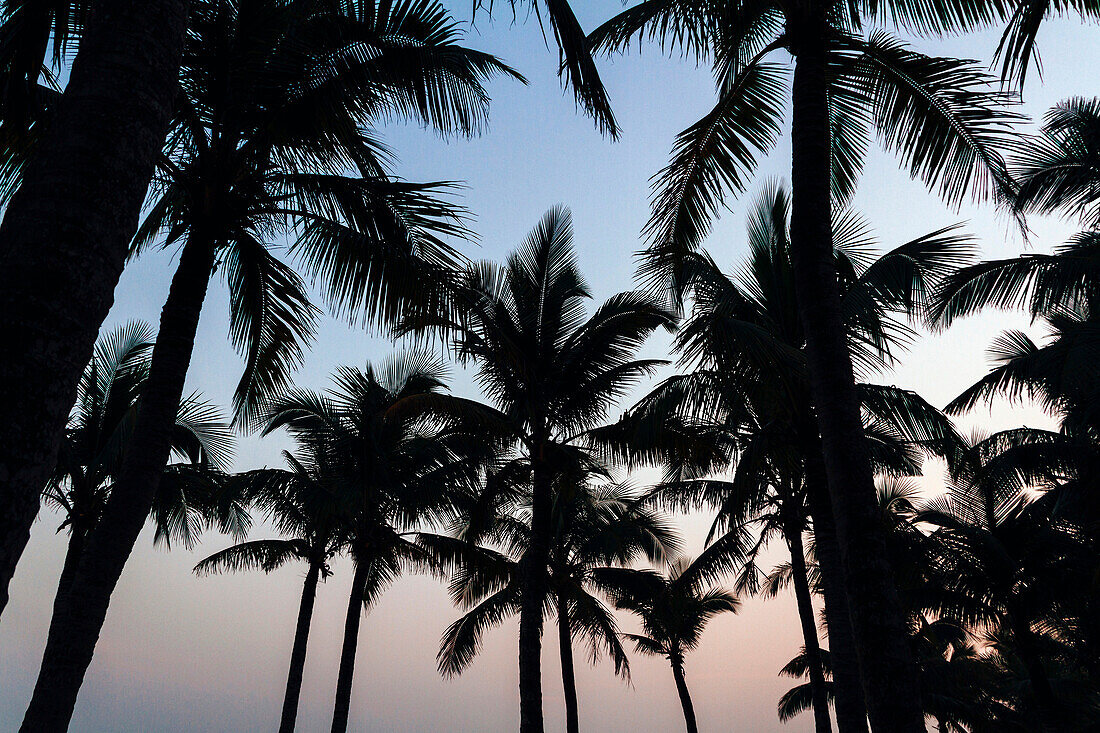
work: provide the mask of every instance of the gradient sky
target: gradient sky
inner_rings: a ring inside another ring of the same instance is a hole
[[[475,214],[480,243],[463,247],[472,258],[500,260],[515,247],[547,208],[560,202],[572,208],[579,260],[598,300],[631,287],[640,229],[648,216],[648,178],[665,164],[674,135],[711,108],[714,96],[709,70],[663,57],[655,47],[600,64],[624,133],[617,144],[602,138],[558,85],[556,52],[546,46],[535,21],[513,23],[503,1],[494,24],[482,15],[466,44],[496,54],[529,77],[529,87],[501,80],[492,85],[492,128],[478,140],[446,142],[415,126],[394,125],[383,132],[400,157],[398,173],[410,180],[464,180],[464,201]],[[198,578],[189,572],[196,561],[230,542],[211,533],[195,551],[154,549],[149,530],[139,540],[116,593],[77,706],[71,731],[272,731],[277,724],[304,569]],[[439,581],[412,576],[399,581],[362,623],[351,713],[353,731],[502,731],[514,729],[518,716],[515,622],[487,634],[485,651],[461,679],[442,680],[433,661],[441,632],[457,615]],[[783,726],[774,714],[777,698],[791,685],[775,675],[801,644],[793,596],[748,601],[739,615],[713,621],[700,648],[687,662],[687,672],[702,730],[809,731],[810,715]],[[1036,219],[1027,245],[1006,217],[983,205],[953,212],[898,170],[892,156],[874,152],[854,201],[888,248],[950,223],[965,221],[988,258],[1045,250],[1073,233],[1069,223]],[[42,513],[11,586],[11,600],[0,624],[0,731],[18,727],[37,672],[65,544],[57,515]],[[634,659],[632,684],[622,683],[606,663],[592,668],[578,649],[581,722],[586,730],[642,732],[682,729],[683,722],[670,672],[663,660]],[[915,389],[940,407],[985,372],[985,347],[999,330],[1016,326],[1040,333],[1017,314],[988,313],[916,342],[903,366],[879,380]],[[299,718],[300,731],[324,731],[329,726],[350,572],[342,560],[318,593]],[[1069,22],[1051,22],[1040,37],[1045,78],[1032,77],[1023,111],[1035,118],[1065,97],[1093,93],[1091,82],[1100,63],[1096,29]],[[240,361],[228,344],[225,286],[215,280],[204,311],[187,386],[226,406],[240,373]],[[401,345],[328,319],[297,378],[302,386],[324,388],[334,366],[382,359]],[[137,317],[156,323],[171,273],[171,252],[148,255],[124,272],[106,328]],[[733,202],[706,245],[724,268],[731,269],[744,257],[743,203]],[[544,660],[544,700],[549,731],[565,728],[554,635],[548,636]],[[1001,406],[962,419],[963,426],[1047,425],[1050,421],[1037,410]],[[269,440],[240,439],[235,469],[282,465],[278,454],[289,442],[277,436]],[[990,60],[998,34],[916,44],[923,51]],[[573,3],[588,30],[621,8],[618,0],[585,0]],[[761,166],[754,192],[767,177],[789,177],[789,144],[785,140]],[[701,550],[705,517],[682,518],[691,554]],[[477,394],[469,375],[454,370],[454,391],[466,395]],[[668,337],[656,336],[646,347],[647,356],[665,355]],[[468,2],[449,2],[461,19],[469,16]],[[269,537],[270,529],[257,524],[253,538]]]

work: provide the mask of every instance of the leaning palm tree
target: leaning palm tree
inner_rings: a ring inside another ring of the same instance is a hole
[[[579,731],[579,708],[575,674],[573,644],[575,636],[587,641],[594,662],[606,652],[619,675],[629,679],[629,665],[619,639],[617,624],[592,587],[592,576],[601,566],[624,566],[643,558],[659,562],[678,550],[679,540],[666,519],[641,502],[642,494],[625,483],[610,481],[600,465],[580,466],[560,472],[554,482],[553,531],[548,572],[550,582],[545,606],[555,608],[568,733]],[[519,564],[530,545],[530,477],[525,464],[512,462],[490,478],[465,514],[455,538],[438,547],[454,556],[458,570],[450,584],[451,595],[467,612],[444,632],[438,657],[440,671],[447,676],[462,674],[480,650],[485,631],[519,611]],[[589,459],[580,453],[572,458],[582,465]]]
[[[265,419],[264,435],[284,427],[315,452],[318,475],[327,490],[336,493],[343,505],[338,532],[354,566],[337,684],[332,732],[343,733],[348,724],[360,615],[375,604],[383,592],[405,569],[438,570],[439,560],[426,545],[416,542],[416,530],[452,517],[458,498],[469,494],[484,462],[494,454],[493,442],[471,432],[469,420],[483,417],[477,404],[445,394],[445,367],[440,361],[423,354],[406,354],[377,367],[369,365],[363,370],[343,367],[336,374],[333,388],[326,396],[299,388],[273,400]]]
[[[598,571],[598,581],[617,607],[631,612],[638,616],[642,626],[642,634],[625,634],[639,653],[667,658],[670,663],[685,718],[687,733],[699,733],[693,705],[686,682],[684,664],[686,655],[697,647],[708,622],[721,613],[737,613],[740,603],[734,594],[722,588],[707,588],[707,582],[712,573],[709,561],[699,562],[681,558],[668,564],[665,575],[651,571],[609,568]]]
[[[548,568],[552,542],[553,480],[558,456],[584,441],[588,432],[604,422],[607,412],[632,384],[664,362],[633,358],[643,342],[655,329],[672,327],[674,316],[655,298],[639,292],[617,293],[586,317],[584,303],[591,295],[577,267],[570,214],[563,207],[551,209],[503,268],[484,263],[471,267],[457,286],[456,300],[463,306],[456,319],[424,318],[406,325],[440,328],[456,333],[455,350],[460,360],[474,363],[482,390],[499,408],[497,425],[510,435],[522,458],[530,463],[531,499],[531,542],[520,563],[520,726],[523,733],[540,733],[543,729],[540,656],[543,607],[549,585]]]
[[[832,508],[846,564],[854,627],[867,687],[871,722],[884,729],[915,732],[924,729],[919,707],[907,694],[918,683],[899,608],[883,558],[884,538],[872,520],[875,505],[872,469],[863,437],[852,363],[846,345],[838,278],[832,253],[832,213],[852,193],[874,129],[885,146],[898,154],[909,171],[954,204],[969,194],[1009,199],[1014,189],[998,149],[1007,145],[1013,116],[1002,110],[1003,99],[975,64],[916,53],[883,31],[861,32],[865,23],[894,19],[909,27],[940,32],[962,28],[997,17],[985,4],[891,2],[862,6],[827,0],[787,2],[693,2],[654,0],[628,8],[589,35],[593,47],[609,52],[625,50],[635,38],[649,37],[713,65],[720,99],[711,112],[678,136],[671,163],[656,176],[653,214],[646,229],[651,243],[644,271],[655,283],[680,288],[679,261],[702,242],[728,193],[741,194],[760,155],[771,151],[777,141],[787,88],[785,67],[764,60],[782,53],[794,59],[791,92],[793,218],[791,232],[792,273],[798,296],[798,314],[806,335],[810,386],[819,423]]]
[[[301,455],[284,453],[288,469],[259,469],[230,477],[227,482],[234,494],[245,497],[284,537],[279,539],[252,540],[239,543],[207,557],[195,566],[194,572],[203,575],[219,572],[259,569],[269,573],[295,560],[304,561],[307,566],[291,655],[290,666],[280,721],[280,733],[292,733],[295,727],[305,663],[308,638],[318,582],[331,576],[330,560],[346,545],[344,526],[346,498],[327,483],[325,450],[305,440]]]
[[[0,613],[8,601],[8,586],[40,505],[39,491],[49,477],[81,376],[101,326],[108,313],[149,182],[171,118],[188,5],[184,0],[102,0],[81,35],[83,40],[63,95],[50,115],[52,123],[35,138],[35,154],[19,172],[19,188],[5,207],[0,233],[0,337],[6,349],[0,360],[0,383],[21,385],[3,400],[0,427]],[[45,56],[44,34],[37,30],[15,41],[8,34],[18,30],[0,17],[5,39],[32,50],[7,77],[9,86],[38,84],[41,57]],[[20,7],[33,14],[45,8],[70,8],[78,3],[5,2],[5,10]],[[55,49],[65,45],[55,32]]]
[[[43,493],[44,503],[64,514],[59,531],[68,530],[69,538],[57,595],[65,595],[82,557],[87,538],[99,522],[132,438],[135,416],[148,375],[149,357],[154,335],[149,325],[134,321],[105,334],[97,341],[95,353],[85,371],[53,475]],[[169,466],[154,498],[151,514],[155,527],[154,542],[168,545],[177,541],[191,548],[204,528],[215,522],[225,532],[240,536],[247,532],[250,521],[241,501],[222,488],[220,478],[231,458],[232,442],[229,426],[214,407],[193,394],[179,405],[171,437],[172,456],[182,461]]]
[[[217,271],[225,272],[230,294],[230,336],[245,355],[245,370],[234,400],[239,422],[250,422],[262,397],[284,388],[289,371],[299,362],[315,316],[299,276],[270,249],[280,235],[297,235],[293,247],[333,301],[370,321],[392,318],[409,297],[433,294],[423,279],[450,262],[455,254],[437,237],[463,232],[454,210],[431,194],[440,187],[399,182],[386,171],[386,150],[366,125],[392,115],[408,116],[445,133],[474,134],[486,119],[488,98],[482,83],[494,74],[511,72],[494,58],[459,46],[457,26],[434,0],[395,4],[365,0],[338,4],[256,0],[255,4],[213,0],[195,6],[181,72],[181,96],[146,218],[132,245],[136,255],[156,241],[183,246],[164,310],[133,446],[104,514],[104,531],[89,538],[89,551],[95,562],[82,564],[74,583],[74,603],[59,609],[24,726],[37,730],[67,723],[114,586],[126,561],[168,455],[167,430],[181,395],[210,278]]]

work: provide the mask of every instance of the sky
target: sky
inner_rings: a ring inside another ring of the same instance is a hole
[[[709,69],[663,56],[654,45],[599,64],[623,132],[617,143],[600,136],[556,78],[557,56],[533,20],[514,22],[502,1],[493,22],[480,15],[465,44],[497,55],[527,76],[528,86],[503,79],[491,83],[491,125],[478,139],[445,141],[415,125],[391,124],[381,131],[400,158],[395,171],[409,181],[462,180],[462,201],[474,214],[479,241],[461,246],[474,259],[503,260],[550,206],[563,203],[572,210],[579,263],[597,301],[633,286],[634,257],[649,210],[649,178],[665,164],[675,135],[710,109],[715,97]],[[211,532],[195,550],[154,548],[149,529],[140,538],[116,591],[70,727],[73,732],[269,731],[277,727],[304,568],[198,578],[189,571],[197,561],[231,542]],[[518,717],[517,628],[514,621],[488,633],[484,651],[463,677],[444,680],[434,668],[439,636],[458,615],[440,582],[422,576],[398,581],[362,620],[350,722],[351,730],[403,733],[514,730]],[[714,620],[686,667],[701,730],[809,731],[810,715],[781,725],[774,706],[791,682],[776,675],[801,645],[793,595],[770,600],[747,599],[740,614]],[[1073,233],[1071,222],[1035,218],[1026,243],[1009,219],[986,204],[951,210],[900,171],[892,155],[873,152],[852,205],[867,218],[885,249],[955,222],[964,222],[988,259],[1049,250]],[[11,600],[0,622],[0,731],[18,728],[37,673],[65,543],[58,516],[43,510],[11,586]],[[607,662],[592,666],[577,649],[581,728],[604,731],[676,731],[684,725],[670,671],[662,659],[633,658],[630,684],[618,679]],[[987,371],[986,346],[1004,328],[1038,329],[1019,314],[990,312],[960,322],[944,333],[921,335],[901,365],[878,380],[916,390],[940,407]],[[334,576],[318,589],[297,729],[323,731],[329,726],[350,577],[346,561],[337,561]],[[1065,97],[1088,94],[1100,57],[1095,28],[1054,20],[1040,34],[1044,76],[1031,79],[1020,111],[1034,118]],[[187,387],[227,407],[242,362],[229,345],[225,285],[215,278],[203,312]],[[322,390],[336,365],[379,361],[405,345],[328,318],[295,381]],[[106,329],[138,317],[155,324],[173,270],[173,252],[148,254],[124,271]],[[744,258],[744,205],[768,178],[789,178],[789,143],[787,137],[761,165],[750,195],[731,201],[705,247],[726,270],[733,270]],[[963,428],[1051,424],[1038,409],[1001,404],[960,419]],[[555,635],[544,643],[544,704],[548,731],[565,729]],[[238,470],[280,465],[286,436],[240,438],[233,467]],[[923,51],[990,61],[998,34],[989,32],[960,38],[915,43]],[[622,9],[619,0],[573,2],[586,30]],[[680,517],[690,554],[702,550],[706,517]],[[454,368],[451,388],[463,396],[478,396],[471,374]],[[643,348],[646,356],[667,356],[668,337],[658,334]],[[469,3],[448,2],[458,18],[469,19]],[[252,538],[272,536],[270,528],[257,522]]]

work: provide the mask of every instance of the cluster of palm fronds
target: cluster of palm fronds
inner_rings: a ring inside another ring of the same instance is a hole
[[[589,313],[567,209],[552,209],[504,265],[467,262],[453,242],[473,235],[452,183],[403,181],[377,128],[398,117],[445,135],[476,136],[486,127],[491,78],[524,79],[494,56],[462,46],[462,28],[438,0],[8,0],[0,5],[0,290],[5,310],[0,382],[14,386],[0,423],[0,608],[41,499],[61,514],[69,540],[40,675],[22,729],[36,732],[67,729],[115,587],[143,525],[153,520],[156,541],[190,546],[212,527],[238,542],[198,563],[197,572],[307,566],[280,728],[294,730],[315,595],[335,556],[346,555],[354,567],[331,729],[347,729],[360,617],[405,570],[444,577],[462,615],[444,631],[437,662],[445,676],[471,665],[489,628],[518,615],[521,732],[543,731],[541,650],[544,621],[556,617],[569,733],[579,730],[574,643],[629,677],[629,649],[669,660],[689,732],[698,727],[684,664],[712,617],[737,610],[742,597],[793,588],[804,646],[781,673],[806,680],[778,701],[781,719],[812,709],[817,731],[866,732],[913,733],[932,717],[941,731],[1090,730],[1100,727],[1100,509],[1094,496],[1100,476],[1100,101],[1073,98],[1052,110],[1038,135],[1022,135],[1010,87],[1022,87],[1043,19],[1054,12],[1098,16],[1093,5],[1001,0],[853,3],[824,0],[645,0],[586,33],[566,0],[512,0],[504,5],[546,21],[561,52],[560,72],[581,106],[611,138],[621,133],[593,58],[649,40],[714,68],[715,108],[677,137],[669,164],[657,174],[637,289],[615,294]],[[975,243],[952,226],[878,252],[868,224],[849,208],[873,137],[947,203],[990,199],[1019,218],[1056,212],[1080,218],[1084,231],[1051,254],[975,263]],[[1014,331],[993,341],[994,370],[940,411],[913,391],[875,383],[925,327],[940,328],[987,307],[1022,309],[1048,329],[1041,343]],[[449,394],[443,361],[414,351],[363,369],[340,368],[324,394],[292,386],[320,318],[309,283],[338,317],[442,342],[476,374],[483,401]],[[219,271],[228,283],[230,339],[245,361],[229,417],[184,387],[209,284]],[[157,330],[135,322],[101,337],[81,374],[124,261],[154,247],[178,247],[179,259]],[[748,217],[747,260],[732,275],[701,248],[725,203],[749,189],[759,159],[776,149],[790,108],[792,182],[767,185]],[[894,34],[955,33],[1003,22],[1001,87],[977,62],[925,55]],[[950,418],[992,398],[1036,402],[1057,419],[1057,430],[1022,428],[963,438]],[[233,430],[290,433],[284,468],[231,473]],[[669,362],[638,355],[657,329],[671,331],[676,369],[614,421],[610,411]],[[673,516],[704,511],[713,521],[701,555],[685,558]],[[943,462],[943,485],[915,487],[929,460]],[[248,539],[254,513],[279,531],[278,539]],[[765,551],[779,539],[791,560],[768,568]],[[100,176],[118,189],[119,201],[94,200]],[[120,86],[133,82],[135,106],[116,111]],[[634,485],[630,471],[659,468],[655,485]],[[621,632],[616,610],[636,615],[640,633]],[[70,288],[88,300],[65,308]]]

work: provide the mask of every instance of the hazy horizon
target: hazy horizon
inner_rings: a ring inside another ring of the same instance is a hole
[[[410,181],[463,180],[462,202],[475,214],[480,243],[462,248],[473,259],[503,260],[554,203],[571,207],[579,262],[598,301],[630,287],[642,227],[649,213],[648,178],[665,165],[675,135],[711,108],[715,97],[709,70],[665,56],[651,43],[625,57],[598,62],[623,131],[618,143],[602,138],[557,81],[557,51],[545,45],[535,20],[512,25],[510,10],[498,6],[495,24],[481,14],[465,45],[496,54],[527,76],[530,86],[495,80],[490,128],[479,139],[445,141],[411,124],[383,128],[383,136],[400,158],[395,172]],[[232,541],[210,532],[195,550],[154,548],[148,527],[123,573],[78,701],[70,731],[267,731],[277,727],[304,567],[197,578],[189,571],[195,562]],[[515,728],[518,714],[516,620],[487,633],[485,650],[462,677],[444,680],[435,669],[435,655],[442,630],[459,615],[438,580],[407,576],[392,587],[362,623],[349,729],[376,731],[503,731]],[[776,717],[776,702],[795,682],[776,675],[799,649],[801,641],[793,594],[771,600],[747,599],[741,614],[712,621],[698,652],[687,659],[687,676],[702,730],[810,731],[813,721],[809,712],[784,725]],[[0,731],[17,728],[36,678],[67,537],[56,515],[43,510],[11,585],[11,600],[0,623]],[[987,204],[951,211],[899,169],[893,156],[874,151],[852,205],[867,218],[885,249],[951,223],[967,220],[985,258],[1015,256],[1026,247],[1011,221]],[[683,730],[683,719],[670,671],[664,660],[631,656],[632,684],[623,683],[606,662],[593,668],[579,645],[576,651],[582,729],[606,731]],[[1012,326],[1041,334],[1021,315],[989,312],[916,342],[899,368],[879,380],[916,390],[939,408],[986,372],[985,348],[998,331]],[[347,560],[339,560],[333,577],[318,589],[297,730],[312,731],[329,727],[350,573]],[[1045,77],[1031,77],[1022,111],[1035,118],[1068,96],[1092,96],[1073,76],[1100,61],[1093,27],[1057,20],[1040,34]],[[204,310],[187,387],[228,408],[242,363],[228,343],[226,287],[215,277]],[[399,345],[328,318],[296,379],[303,387],[324,388],[335,365],[382,361]],[[137,317],[156,325],[173,263],[171,251],[148,254],[124,272],[106,328]],[[761,167],[748,196],[733,202],[705,246],[727,272],[742,262],[745,205],[768,178],[789,178],[789,142],[785,139]],[[548,731],[565,729],[553,618],[544,637],[544,705]],[[280,465],[287,439],[239,438],[234,470]],[[914,43],[921,50],[990,61],[997,30],[962,38]],[[997,407],[959,421],[965,428],[1047,424],[1048,418],[1035,409]],[[1076,230],[1070,223],[1035,218],[1030,251],[1045,251]],[[587,31],[623,7],[617,0],[597,0],[576,8]],[[702,550],[706,517],[682,519],[689,554]],[[452,388],[461,395],[478,394],[469,374],[454,366]],[[646,356],[667,355],[668,337],[659,334],[646,345]],[[469,19],[469,2],[447,2],[458,18]],[[251,537],[274,536],[259,522]],[[771,555],[781,561],[786,549],[775,543]],[[632,619],[620,617],[624,630],[635,628]]]

